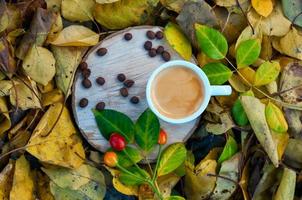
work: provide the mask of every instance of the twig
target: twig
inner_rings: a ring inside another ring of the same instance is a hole
[[[219,175],[213,174],[209,174],[208,172],[207,176],[221,178],[229,181],[237,185],[238,187],[239,185],[239,183],[238,183],[232,179],[230,178]]]

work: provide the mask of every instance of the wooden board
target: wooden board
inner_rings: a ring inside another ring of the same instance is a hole
[[[79,72],[76,76],[73,87],[72,96],[72,100],[73,110],[76,122],[81,132],[88,142],[97,149],[103,152],[109,147],[108,141],[104,139],[99,131],[93,115],[92,110],[98,102],[103,101],[106,103],[106,108],[117,110],[126,114],[135,121],[141,113],[147,108],[147,103],[145,97],[145,89],[148,78],[151,75],[152,71],[164,63],[163,59],[158,55],[153,58],[149,57],[147,51],[143,48],[144,43],[147,39],[146,34],[148,30],[156,31],[161,30],[161,27],[145,26],[139,26],[120,31],[111,35],[90,50],[84,59],[91,70],[91,74],[89,78],[92,83],[92,87],[88,89],[84,88],[81,83],[83,79]],[[174,125],[161,121],[161,125],[169,135],[168,138],[168,144],[178,142],[183,142],[192,134],[196,127],[198,119],[191,122],[179,125]],[[124,73],[127,78],[135,80],[135,85],[129,89],[129,96],[126,98],[120,95],[119,90],[123,85],[115,77],[120,73]],[[171,53],[171,60],[177,60],[182,59],[168,44],[165,39],[159,40],[155,38],[152,42],[154,47],[161,45]],[[78,106],[80,99],[86,97],[89,101],[88,107],[83,108]],[[95,53],[101,47],[107,48],[108,51],[106,55],[101,57]],[[130,103],[130,97],[135,95],[140,97],[140,103],[136,105]],[[106,82],[103,86],[99,86],[95,81],[98,76],[104,77]],[[128,32],[132,33],[133,37],[130,41],[123,40],[124,34]],[[156,150],[148,156],[151,161],[156,158]],[[191,61],[195,63],[194,58]]]

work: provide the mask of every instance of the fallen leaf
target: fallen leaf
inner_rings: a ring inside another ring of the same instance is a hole
[[[287,132],[288,126],[283,113],[281,110],[281,109],[271,102],[269,102],[266,106],[265,110],[265,114],[267,122],[270,128],[275,131],[280,133],[284,133]]]
[[[55,200],[53,195],[51,194],[50,187],[50,181],[49,177],[45,174],[39,171],[37,173],[37,186],[36,184],[37,192],[37,196],[42,200]]]
[[[240,9],[237,4],[237,0],[214,0],[217,5],[224,7],[226,7],[229,11],[230,12],[240,13],[241,12]],[[244,13],[249,8],[250,4],[251,3],[247,0],[238,0],[238,2],[243,10],[244,10]]]
[[[80,166],[85,159],[85,155],[83,147],[79,138],[76,130],[72,122],[71,117],[69,113],[67,108],[60,103],[56,103],[49,108],[40,121],[33,132],[33,134],[28,143],[26,150],[41,161],[50,164],[57,165],[70,168],[76,168]]]
[[[56,190],[55,192],[53,187],[51,187],[51,191],[55,198],[56,199],[65,199],[59,197],[63,197],[65,193],[73,192],[75,196],[83,196],[89,200],[96,200],[104,198],[106,189],[104,176],[102,172],[96,168],[86,164],[84,164],[75,169],[57,168],[42,168],[43,171],[48,175],[51,180],[51,184],[55,184]]]
[[[260,66],[256,71],[255,75],[254,84],[256,86],[260,86],[268,84],[275,80],[278,76],[280,71],[280,66],[279,62],[275,61],[267,61],[260,65]]]
[[[6,2],[3,0],[1,0],[0,3],[0,33],[2,32],[8,27],[9,23],[9,17],[6,5]]]
[[[119,1],[120,0],[96,0],[96,3],[102,4],[111,3]]]
[[[82,57],[86,51],[87,49],[83,47],[67,47],[51,46],[51,49],[56,60],[56,74],[55,78],[57,87],[65,94],[65,99],[69,96],[74,77],[77,68],[81,61]]]
[[[161,4],[165,7],[170,10],[172,10],[178,13],[181,11],[183,6],[188,0],[160,0]]]
[[[47,9],[52,10],[55,12],[60,12],[61,8],[62,0],[45,0],[47,4]]]
[[[96,4],[94,12],[94,16],[96,21],[107,28],[112,29],[120,29],[135,25],[143,24],[148,20],[157,4],[160,0],[121,0],[116,2],[105,4]]]
[[[218,159],[218,163],[220,164],[229,159],[235,154],[237,153],[238,147],[236,140],[232,137],[233,136],[228,135],[227,141],[221,154]]]
[[[66,19],[70,21],[77,21],[81,22],[86,21],[93,20],[93,12],[95,5],[95,1],[93,0],[84,0],[86,1],[80,0],[62,0],[61,6],[61,10],[62,16]]]
[[[63,23],[62,18],[60,14],[61,13],[57,13],[55,17],[54,23],[52,25],[47,37],[46,43],[49,43],[55,40],[55,39],[58,35],[63,29]]]
[[[10,91],[13,86],[11,81],[7,80],[0,80],[0,97],[2,96],[6,96],[10,94]]]
[[[237,49],[240,43],[241,43],[247,40],[254,39],[258,39],[261,43],[263,36],[263,35],[259,25],[257,23],[256,26],[254,26],[252,30],[251,26],[247,26],[241,33],[237,39],[235,46],[235,49]]]
[[[9,43],[4,37],[1,37],[0,40],[0,68],[3,73],[5,73],[5,75],[11,76],[15,73],[17,69],[16,62],[14,58],[13,48]]]
[[[234,74],[228,79],[230,80],[228,80],[233,89],[238,92],[245,92],[249,90],[249,87],[243,83],[239,76],[235,74]]]
[[[263,16],[264,17],[268,17],[271,13],[273,10],[273,0],[252,0],[251,3],[253,7],[259,15]]]
[[[298,138],[302,139],[302,134],[301,136],[302,128],[302,121],[300,120],[302,117],[302,112],[299,110],[289,109],[285,108],[287,109],[284,109],[285,115],[286,120],[288,124],[290,136],[295,137],[293,138]]]
[[[14,172],[13,173],[14,167],[14,163],[10,162],[9,162],[1,172],[0,175],[0,199],[3,200],[8,200],[9,198],[9,196],[12,185],[13,176]]]
[[[11,32],[21,27],[22,23],[21,12],[19,8],[13,4],[7,4],[7,10],[6,10],[9,21],[8,25],[6,29],[7,32]]]
[[[39,101],[40,95],[37,90],[36,84],[34,81],[22,80],[11,80],[13,85],[13,86],[10,93],[10,101],[12,105],[17,107],[23,110],[26,110],[32,108],[41,108],[40,99]]]
[[[283,173],[280,184],[274,198],[276,200],[293,200],[295,195],[296,179],[296,172],[291,169],[285,167]]]
[[[99,40],[99,35],[88,28],[84,26],[80,25],[71,25],[69,26],[64,28],[52,42],[49,42],[52,44],[58,46],[84,46],[82,47],[88,46],[92,46],[97,44]]]
[[[179,181],[181,178],[181,177],[173,173],[162,176],[157,179],[158,188],[159,186],[160,190],[160,191],[163,197],[166,198],[170,196],[172,191],[172,190]]]
[[[16,161],[14,174],[13,179],[13,183],[12,188],[10,192],[10,200],[21,200],[19,199],[26,200],[34,200],[34,182],[32,173],[30,169],[30,165],[23,155]]]
[[[6,131],[10,129],[11,125],[11,119],[10,121],[9,111],[7,106],[7,102],[5,98],[4,97],[0,97],[0,136],[2,136]]]
[[[302,17],[300,13],[302,12],[302,2],[299,0],[282,0],[282,6],[284,14],[289,20],[293,22],[293,24],[297,25],[301,27],[302,27]]]
[[[241,68],[238,70],[238,74],[242,75],[239,77],[244,80],[241,80],[248,85],[253,85],[255,80],[255,75],[256,73],[254,69],[250,67],[243,67],[245,68]]]
[[[23,68],[26,74],[32,78],[35,81],[43,85],[47,85],[50,80],[52,80],[56,72],[55,69],[55,59],[52,53],[47,49],[43,47],[36,46],[32,46],[24,58],[22,65]]]
[[[302,165],[302,159],[301,155],[302,151],[302,140],[300,139],[298,139],[290,138],[286,147],[284,154],[285,160],[288,161],[288,160],[295,163],[299,169]]]
[[[203,66],[202,69],[207,76],[210,82],[210,84],[215,85],[219,85],[223,84],[232,76],[232,72],[228,67],[221,63],[217,63],[213,62],[214,63],[209,63]]]
[[[272,131],[272,134],[274,142],[277,145],[278,155],[279,160],[281,160],[285,151],[287,144],[288,146],[289,135],[286,131],[286,133],[280,133]]]
[[[42,97],[42,106],[45,107],[53,104],[59,102],[63,103],[64,101],[64,96],[61,90],[59,89],[55,89],[51,91],[43,94]]]
[[[173,49],[177,51],[180,55],[180,56],[186,60],[190,60],[192,56],[192,48],[190,43],[186,36],[183,33],[179,26],[176,24],[169,22],[165,27],[164,31],[165,37],[168,42]]]
[[[271,60],[271,59],[273,55],[273,51],[272,42],[270,37],[266,35],[264,35],[262,39],[261,48],[260,58],[264,59],[265,60]]]
[[[251,39],[241,42],[236,50],[236,56],[237,68],[242,68],[252,64],[256,61],[260,54],[261,50],[261,44],[259,40],[257,39]]]
[[[240,182],[239,180],[239,185],[241,189],[244,199],[245,200],[250,200],[250,197],[248,192],[249,178],[249,162],[250,164],[249,160],[245,165],[242,172]]]
[[[258,25],[263,34],[270,36],[284,36],[290,30],[291,22],[287,19],[284,16],[281,8],[281,4],[277,0],[275,7],[272,12],[268,17],[264,18],[261,19],[261,16],[254,10],[252,10],[247,13],[247,17],[250,22],[253,26],[254,27]]]

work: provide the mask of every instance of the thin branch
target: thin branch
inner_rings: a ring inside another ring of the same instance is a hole
[[[219,178],[221,178],[231,182],[238,186],[239,186],[239,183],[230,178],[224,176],[213,174],[209,174],[208,172],[207,176]]]

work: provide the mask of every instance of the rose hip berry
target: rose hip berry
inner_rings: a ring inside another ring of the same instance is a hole
[[[158,140],[158,144],[162,145],[166,144],[167,140],[167,133],[162,129],[160,129],[159,137]]]
[[[109,139],[109,142],[111,146],[114,150],[120,151],[124,150],[126,146],[126,142],[124,137],[121,135],[117,133],[112,133]]]
[[[116,153],[114,152],[108,151],[110,152],[106,152],[104,156],[104,162],[107,166],[111,167],[115,167],[117,165],[118,161],[118,157]]]

